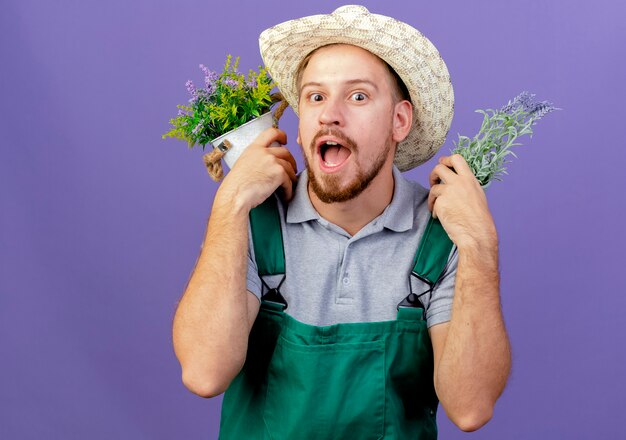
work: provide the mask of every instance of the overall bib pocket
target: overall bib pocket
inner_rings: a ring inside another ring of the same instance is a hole
[[[278,440],[285,439],[380,439],[384,436],[385,394],[385,339],[365,342],[305,345],[292,342],[280,336],[268,372],[268,384],[264,419],[270,438]]]

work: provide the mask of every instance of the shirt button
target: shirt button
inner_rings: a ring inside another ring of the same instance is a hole
[[[343,284],[345,285],[349,284],[350,281],[348,277],[344,277],[343,280]]]

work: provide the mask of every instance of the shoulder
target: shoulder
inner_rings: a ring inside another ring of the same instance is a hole
[[[424,201],[428,196],[429,190],[416,181],[411,180],[407,179],[403,175],[403,177],[407,183],[407,185],[410,189],[413,199],[417,205]]]
[[[405,200],[410,197],[416,205],[424,201],[428,196],[429,190],[416,181],[410,178],[401,172],[394,165],[393,174],[395,182],[395,189],[400,192],[400,197]]]
[[[391,211],[396,215],[401,217],[408,216],[412,217],[413,229],[421,229],[420,226],[425,225],[428,221],[430,217],[430,212],[428,209],[428,200],[429,190],[416,181],[406,177],[396,170],[394,170],[394,177],[396,181],[394,199],[392,203]]]

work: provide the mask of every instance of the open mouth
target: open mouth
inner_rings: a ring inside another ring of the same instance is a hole
[[[351,154],[351,150],[334,140],[324,140],[318,145],[318,149],[321,160],[322,167],[328,169],[336,169],[346,162]]]

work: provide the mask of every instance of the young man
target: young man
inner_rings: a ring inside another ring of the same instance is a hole
[[[359,6],[344,6],[331,14],[296,19],[268,29],[260,36],[262,57],[280,89],[299,116],[298,139],[307,167],[299,176],[284,131],[268,129],[242,154],[215,196],[203,249],[174,319],[174,346],[183,370],[183,382],[193,392],[207,398],[225,392],[220,438],[421,438],[436,438],[435,416],[438,400],[454,423],[467,432],[478,429],[490,419],[495,402],[504,388],[510,367],[509,345],[500,310],[497,235],[483,191],[461,156],[442,157],[430,175],[430,192],[400,174],[429,159],[443,143],[452,118],[453,98],[448,72],[435,47],[418,30],[391,18],[373,14]],[[420,246],[432,212],[456,247],[446,256],[445,267],[433,282],[411,275],[414,264],[435,248]]]

